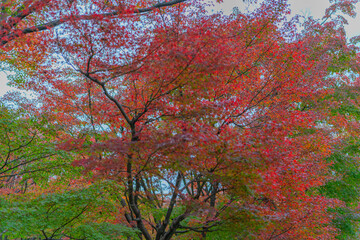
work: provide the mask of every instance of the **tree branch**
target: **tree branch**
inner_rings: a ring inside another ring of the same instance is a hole
[[[88,15],[76,15],[70,16],[55,20],[42,24],[35,26],[25,28],[16,33],[14,32],[6,34],[1,38],[0,42],[0,46],[3,46],[9,42],[15,39],[21,35],[47,30],[56,27],[72,20],[94,20],[94,14],[90,14]],[[120,10],[102,14],[97,14],[97,17],[101,18],[108,17],[112,17],[121,15],[125,16],[129,14],[138,14],[150,12],[156,9],[161,9],[159,8],[167,7],[182,3],[188,0],[173,0],[173,1],[158,3],[152,6],[145,8],[140,8],[132,10],[131,12],[127,10]],[[26,15],[19,13],[20,19],[21,20],[29,15],[29,14]],[[33,10],[29,12],[33,13]]]

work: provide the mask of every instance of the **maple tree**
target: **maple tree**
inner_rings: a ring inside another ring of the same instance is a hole
[[[323,195],[339,199],[345,203],[330,211],[337,213],[337,217],[333,219],[334,225],[340,229],[342,233],[337,236],[338,239],[358,238],[358,232],[359,220],[358,216],[359,192],[358,188],[359,176],[359,159],[358,126],[359,113],[357,91],[358,78],[355,76],[354,80],[350,83],[336,86],[334,93],[326,97],[326,99],[330,98],[336,100],[337,105],[334,106],[332,110],[333,115],[340,115],[347,120],[339,123],[333,123],[333,126],[340,125],[337,131],[344,136],[344,140],[335,149],[329,159],[333,164],[331,167],[333,175],[337,175],[334,179],[319,188]],[[350,66],[355,67],[358,65],[351,65]],[[344,129],[344,124],[348,126]]]
[[[24,112],[10,110],[2,105],[0,116],[0,134],[1,138],[0,145],[1,158],[0,167],[0,191],[4,194],[8,194],[18,192],[26,192],[27,187],[38,181],[47,181],[52,174],[58,174],[69,167],[69,159],[64,152],[56,150],[56,146],[51,140],[51,135],[46,129],[46,121],[28,117]],[[21,182],[20,189],[18,183]]]
[[[1,158],[0,185],[0,210],[1,214],[0,229],[0,239],[15,239],[41,236],[47,239],[56,239],[67,237],[81,239],[85,238],[98,239],[112,239],[119,236],[129,237],[136,236],[136,231],[126,226],[112,222],[115,214],[120,214],[117,200],[120,196],[112,192],[120,186],[108,181],[101,181],[90,185],[80,177],[81,170],[71,166],[70,156],[63,151],[56,149],[56,143],[53,142],[56,131],[45,119],[36,119],[20,109],[15,110],[2,106],[0,114],[0,131],[1,139],[0,144]]]
[[[102,182],[89,186],[85,184],[79,184],[79,179],[75,185],[73,182],[67,182],[68,188],[61,188],[56,184],[45,189],[37,187],[33,188],[31,192],[25,194],[9,197],[2,200],[0,211],[2,216],[2,220],[0,224],[0,229],[4,235],[11,239],[38,237],[42,239],[116,239],[120,236],[125,238],[130,237],[132,239],[136,237],[137,232],[128,226],[116,223],[115,215],[122,214],[117,205],[117,201],[118,195],[112,192],[119,187],[110,182]]]
[[[121,227],[119,236],[129,234],[145,239],[297,239],[332,239],[340,233],[333,221],[335,213],[328,212],[327,208],[340,209],[348,200],[320,189],[329,189],[334,176],[330,174],[332,163],[327,159],[344,138],[341,134],[333,134],[349,122],[344,115],[334,115],[330,106],[336,103],[335,99],[327,98],[333,91],[333,86],[345,81],[346,63],[356,64],[356,47],[347,43],[343,27],[345,19],[336,13],[337,9],[353,16],[355,1],[337,1],[327,10],[323,23],[310,18],[301,23],[302,31],[298,31],[296,18],[287,21],[288,8],[286,1],[264,0],[253,12],[228,15],[207,13],[205,2],[191,1],[172,1],[153,4],[149,1],[55,1],[3,1],[2,36],[3,59],[17,73],[12,80],[13,85],[36,93],[36,101],[17,103],[35,115],[43,116],[55,127],[57,148],[70,152],[74,159],[73,165],[82,167],[84,176],[70,185],[89,180],[87,184],[80,184],[70,193],[60,194],[65,211],[72,213],[71,196],[77,199],[83,194],[88,195],[80,205],[85,205],[92,195],[92,185],[105,180],[117,184],[103,195],[111,203],[111,190],[118,197],[113,204],[115,214],[102,221]],[[94,239],[96,237],[58,227],[63,220],[44,226],[41,218],[32,228],[42,228],[45,238],[59,234]],[[79,229],[94,220],[102,206],[96,202],[92,207],[93,215],[81,215]],[[43,200],[35,198],[21,207],[26,208]],[[10,223],[3,228],[11,229],[11,224],[18,216],[9,214]],[[57,197],[49,195],[45,205],[56,202]],[[65,177],[58,180],[68,183]],[[46,207],[38,211],[44,214]],[[335,121],[342,124],[331,126]]]

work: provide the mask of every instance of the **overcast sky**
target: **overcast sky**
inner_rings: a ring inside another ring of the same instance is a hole
[[[325,12],[325,9],[330,6],[329,0],[288,0],[293,15],[297,14],[309,16],[313,16],[315,18],[322,18]],[[347,17],[349,24],[346,28],[347,33],[348,37],[352,37],[358,35],[360,35],[360,4],[357,4],[357,9],[355,10],[359,13],[356,18]],[[226,13],[231,13],[234,6],[244,6],[243,0],[223,0],[223,4],[216,4],[216,8]]]
[[[328,0],[289,0],[290,6],[291,4],[292,14],[299,14],[308,16],[312,16],[315,18],[321,18],[324,14],[326,8],[330,5]],[[216,10],[221,10],[226,13],[231,13],[233,8],[234,7],[243,5],[243,0],[224,0],[222,4],[216,4]],[[347,33],[348,37],[357,36],[355,35],[360,35],[360,14],[354,19],[349,19],[349,24],[346,28]],[[6,85],[7,81],[6,74],[0,72],[0,96],[1,96],[11,89]],[[360,13],[360,4],[357,5],[357,10]]]

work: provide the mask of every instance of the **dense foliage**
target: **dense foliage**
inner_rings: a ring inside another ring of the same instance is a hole
[[[235,11],[233,15],[209,14],[210,3],[194,0],[177,0],[161,2],[138,0],[2,0],[0,33],[1,59],[4,66],[12,71],[11,84],[20,89],[30,91],[35,95],[28,99],[18,94],[9,94],[2,99],[4,106],[0,118],[1,150],[0,175],[0,234],[12,239],[36,237],[47,239],[294,239],[344,239],[357,237],[359,192],[357,185],[360,179],[358,139],[359,119],[358,92],[358,49],[353,41],[347,41],[344,29],[345,15],[354,16],[354,0],[333,1],[322,20],[300,17],[289,18],[289,7],[285,0],[249,1],[254,10],[245,12]]]

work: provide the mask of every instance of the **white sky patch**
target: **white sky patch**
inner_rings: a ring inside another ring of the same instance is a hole
[[[8,81],[7,76],[4,72],[0,72],[0,96],[4,96],[7,92],[12,91],[16,90],[14,89],[16,88],[13,88],[7,85]]]
[[[321,18],[324,14],[326,8],[330,6],[329,0],[289,0],[290,7],[294,16],[296,14],[308,16],[312,16],[315,18]],[[234,7],[239,7],[239,9],[246,9],[246,3],[242,0],[225,0],[220,4],[215,3],[215,11],[222,11],[226,14],[231,14]],[[345,27],[347,34],[349,38],[360,34],[360,14],[355,18],[347,18],[349,22],[349,25]],[[6,92],[15,90],[7,85],[8,81],[5,73],[0,72],[0,96],[3,96]],[[358,4],[356,11],[360,13],[359,8],[360,10],[360,4]]]

